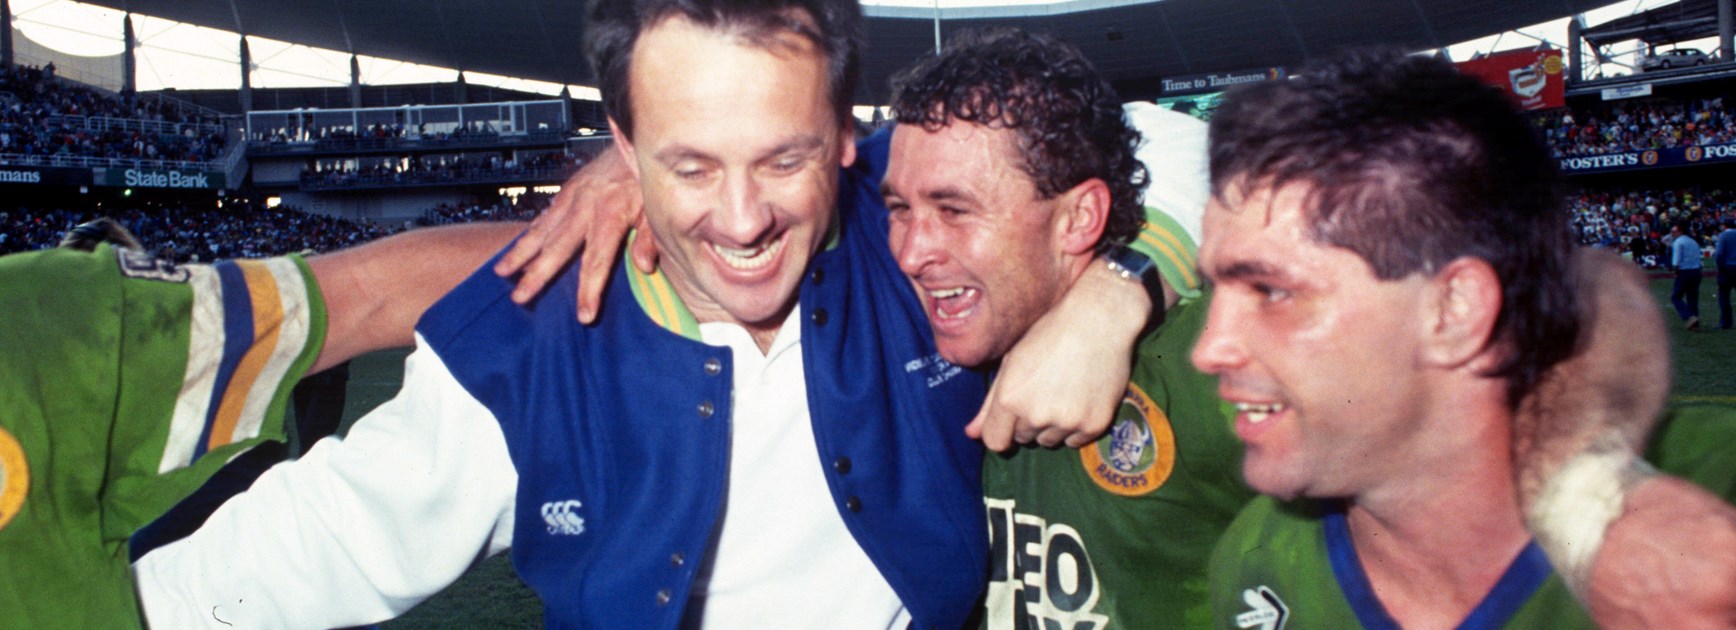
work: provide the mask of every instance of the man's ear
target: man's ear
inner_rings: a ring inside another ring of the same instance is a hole
[[[612,144],[615,150],[619,152],[621,156],[636,179],[640,177],[639,165],[636,159],[636,150],[631,140],[620,129],[615,119],[611,115],[608,119],[609,128],[612,136]]]
[[[854,128],[852,117],[851,121],[847,121],[841,130],[839,139],[840,143],[840,167],[847,168],[852,165],[856,157],[856,148]]]
[[[1090,178],[1058,196],[1059,205],[1056,209],[1055,234],[1063,252],[1072,255],[1084,255],[1094,250],[1105,229],[1111,204],[1111,195],[1106,183],[1098,178]]]
[[[1434,275],[1429,284],[1431,293],[1422,310],[1425,316],[1423,343],[1424,360],[1437,366],[1454,367],[1465,365],[1480,358],[1490,361],[1499,360],[1499,356],[1489,351],[1492,331],[1503,304],[1502,287],[1494,269],[1484,260],[1468,257],[1461,257],[1450,262]],[[1491,366],[1476,366],[1483,369]]]

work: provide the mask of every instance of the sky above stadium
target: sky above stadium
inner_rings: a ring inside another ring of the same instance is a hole
[[[235,33],[142,16],[134,15],[138,58],[137,86],[140,90],[177,89],[235,89],[239,87],[239,56]],[[100,57],[119,55],[124,49],[121,36],[124,12],[65,0],[10,0],[16,28],[30,40],[67,56]],[[350,75],[348,54],[252,36],[248,39],[255,68],[251,82],[258,87],[346,86]],[[1466,60],[1477,54],[1534,46],[1541,42],[1566,48],[1566,18],[1447,47],[1451,59]],[[454,81],[458,70],[363,56],[359,57],[362,83],[376,85]],[[1095,8],[1127,0],[1075,0],[1057,3],[1040,0],[939,0],[939,6],[946,10],[1046,5],[1059,9],[1088,3]],[[469,71],[464,74],[468,83],[550,95],[559,94],[563,85]],[[1626,0],[1585,14],[1590,26],[1640,11],[1669,4],[1675,0]],[[936,7],[936,0],[864,0],[865,6],[904,10]],[[1613,50],[1615,60],[1637,65],[1640,52],[1636,41],[1634,50]],[[1617,64],[1604,64],[1599,68],[1606,77],[1632,72]],[[1715,38],[1681,44],[1710,52],[1716,45]],[[571,86],[573,96],[596,99],[594,88]]]

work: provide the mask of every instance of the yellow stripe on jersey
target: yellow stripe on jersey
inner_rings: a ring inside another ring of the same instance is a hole
[[[275,279],[258,261],[236,261],[243,274],[252,305],[254,339],[238,365],[221,399],[206,447],[208,451],[231,443],[242,416],[247,397],[277,347],[282,311]]]
[[[188,274],[188,285],[191,290],[192,299],[186,371],[176,401],[163,457],[157,471],[164,474],[190,465],[199,439],[204,430],[225,346],[223,299],[220,280],[215,269],[205,265],[189,265],[184,267]]]
[[[252,291],[255,275],[260,276],[260,284],[268,283],[275,290],[268,294],[274,298],[269,316],[263,315],[256,298],[255,305],[255,338],[261,340],[252,351],[264,353],[263,363],[249,382],[243,383],[240,371],[230,382],[230,392],[245,391],[244,403],[225,444],[259,437],[271,404],[288,372],[306,349],[310,325],[310,307],[307,303],[307,290],[300,268],[289,258],[276,258],[262,261],[242,261],[241,265],[249,277],[250,292],[257,296],[260,291]],[[209,448],[219,447],[219,432],[213,431]],[[266,352],[266,339],[271,339],[270,350]],[[267,325],[276,329],[267,334]]]

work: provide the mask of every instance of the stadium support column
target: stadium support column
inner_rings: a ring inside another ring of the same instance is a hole
[[[1582,14],[1574,14],[1569,18],[1567,40],[1568,38],[1567,66],[1565,76],[1568,83],[1576,83],[1584,79],[1580,71],[1582,67],[1583,42],[1582,31],[1584,18]]]
[[[11,67],[14,63],[14,48],[12,32],[12,14],[9,0],[0,0],[0,22],[4,22],[0,26],[0,68]]]
[[[1736,55],[1732,54],[1733,33],[1736,29],[1736,21],[1733,17],[1732,0],[1718,0],[1718,20],[1720,55],[1720,60],[1726,62],[1736,59]]]
[[[360,80],[361,74],[359,64],[359,60],[356,54],[352,53],[350,60],[350,74],[349,95],[352,108],[362,108],[362,104],[361,85]]]
[[[240,78],[240,86],[239,95],[241,107],[244,113],[253,111],[253,96],[251,84],[251,76],[252,64],[250,50],[245,33],[239,36]]]
[[[464,72],[461,69],[458,73],[454,88],[454,96],[456,104],[464,104],[468,103],[468,87]]]
[[[124,44],[122,85],[121,93],[130,96],[136,94],[136,76],[137,72],[136,53],[136,40],[132,16],[129,11],[123,19],[123,40]]]

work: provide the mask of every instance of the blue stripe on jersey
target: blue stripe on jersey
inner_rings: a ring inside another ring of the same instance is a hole
[[[224,347],[223,354],[216,376],[200,437],[194,448],[193,461],[205,455],[216,416],[220,410],[223,397],[238,365],[252,344],[254,336],[251,297],[243,271],[232,261],[225,260],[212,265],[219,279],[222,294]]]
[[[1339,503],[1324,518],[1324,530],[1331,566],[1343,593],[1362,626],[1371,630],[1400,630],[1401,626],[1390,616],[1375,594],[1362,567],[1349,532],[1344,505]],[[1492,589],[1457,627],[1462,630],[1501,629],[1537,592],[1552,573],[1546,557],[1535,542],[1531,540],[1508,567]]]
[[[1371,630],[1401,630],[1401,626],[1387,613],[1377,597],[1360,565],[1360,561],[1349,534],[1344,504],[1337,503],[1330,507],[1323,524],[1329,558],[1333,572],[1351,608],[1364,628]]]
[[[1467,630],[1501,628],[1529,601],[1553,573],[1546,556],[1535,541],[1531,541],[1514,560],[1491,591],[1458,627]]]

